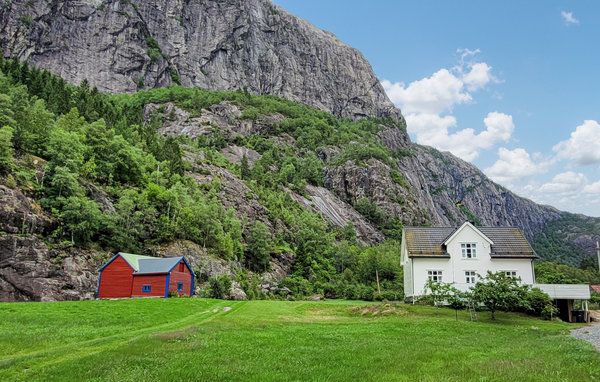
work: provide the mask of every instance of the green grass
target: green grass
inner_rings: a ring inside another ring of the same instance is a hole
[[[130,299],[132,300],[0,304],[0,380],[193,380],[212,381],[235,380],[277,381],[294,380],[344,381],[351,380],[461,381],[468,380],[503,381],[533,381],[598,380],[600,376],[600,357],[591,345],[568,336],[569,324],[543,321],[520,315],[499,313],[497,321],[492,321],[487,313],[479,313],[479,322],[470,322],[468,312],[459,312],[458,322],[452,310],[407,305],[391,306],[345,301],[308,302],[264,301],[237,302],[205,299]],[[224,306],[229,306],[233,309],[224,313]]]

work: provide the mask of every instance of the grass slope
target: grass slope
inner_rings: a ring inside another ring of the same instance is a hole
[[[428,380],[433,381],[494,380],[536,381],[597,380],[600,376],[600,359],[593,347],[568,336],[569,325],[558,322],[548,322],[513,314],[500,314],[497,321],[491,321],[487,313],[480,313],[480,322],[470,322],[467,312],[460,312],[456,322],[453,310],[405,305],[396,307],[344,301],[310,302],[260,301],[238,302],[201,299],[135,299],[131,300],[42,303],[0,304],[0,380],[201,380],[205,381],[234,380]],[[222,311],[225,306],[231,306],[231,311]]]

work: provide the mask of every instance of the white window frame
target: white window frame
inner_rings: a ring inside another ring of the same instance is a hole
[[[515,271],[504,270],[500,272],[503,272],[507,278],[517,279],[519,277],[516,270]]]
[[[433,281],[442,282],[443,276],[443,271],[441,270],[428,270],[428,281]]]
[[[461,243],[461,248],[462,258],[465,259],[476,259],[477,257],[477,250],[476,243]]]
[[[466,284],[474,284],[477,282],[476,277],[476,272],[474,271],[465,271],[465,274]]]

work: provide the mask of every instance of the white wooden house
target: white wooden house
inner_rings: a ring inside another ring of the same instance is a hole
[[[457,289],[465,291],[474,286],[478,279],[478,275],[485,276],[488,271],[496,272],[500,271],[505,272],[510,277],[520,278],[520,282],[529,285],[534,284],[535,278],[533,262],[538,256],[519,229],[506,227],[476,227],[467,221],[458,228],[446,227],[404,227],[401,250],[402,263],[404,267],[404,285],[405,297],[410,298],[422,295],[427,281],[432,280],[453,284]]]
[[[453,284],[459,290],[466,291],[475,285],[479,277],[487,275],[487,271],[496,272],[505,272],[507,276],[520,279],[520,283],[541,289],[556,301],[560,316],[563,320],[573,322],[572,312],[575,300],[590,300],[589,285],[535,284],[534,260],[538,257],[520,229],[511,227],[477,227],[466,221],[461,227],[404,227],[402,235],[401,260],[404,270],[404,290],[406,298],[413,299],[424,294],[426,283],[430,280]],[[587,312],[587,302],[584,306]]]

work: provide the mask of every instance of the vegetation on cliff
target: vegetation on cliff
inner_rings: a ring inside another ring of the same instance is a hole
[[[333,297],[373,299],[377,269],[383,291],[401,295],[401,274],[398,245],[393,239],[380,246],[368,247],[358,239],[352,225],[337,228],[292,199],[288,189],[303,195],[306,184],[318,186],[323,184],[323,162],[317,156],[320,148],[328,146],[347,147],[339,156],[347,160],[363,161],[371,157],[390,158],[395,154],[375,139],[381,124],[403,128],[390,120],[367,119],[356,122],[338,119],[327,113],[293,102],[270,96],[254,96],[242,90],[234,92],[214,92],[178,87],[139,92],[133,95],[105,95],[89,87],[86,81],[75,87],[48,73],[11,60],[1,60],[0,65],[0,166],[2,183],[10,187],[18,187],[37,202],[45,212],[58,222],[56,230],[44,239],[51,244],[66,240],[79,247],[94,247],[117,251],[143,252],[150,246],[178,239],[190,240],[201,245],[217,257],[242,261],[249,270],[262,271],[268,269],[270,256],[289,249],[296,255],[292,275],[282,283],[296,295],[324,294]],[[201,114],[203,109],[226,100],[244,109],[240,119],[256,119],[259,115],[280,114],[286,119],[259,134],[229,137],[213,125],[213,132],[193,140],[186,137],[164,137],[156,131],[170,115],[153,114],[150,120],[144,120],[144,105],[172,102],[191,113]],[[209,183],[198,182],[189,174],[195,164],[183,159],[188,152],[215,166],[225,169],[244,181],[268,211],[268,221],[249,221],[249,216],[236,216],[236,211],[224,207],[218,196],[221,186],[218,175]],[[262,156],[251,166],[232,163],[223,156],[221,149],[232,143],[253,149]],[[392,237],[399,237],[401,223],[396,219],[386,220],[371,207],[360,201],[365,214]],[[271,135],[290,135],[292,143],[275,145]]]

